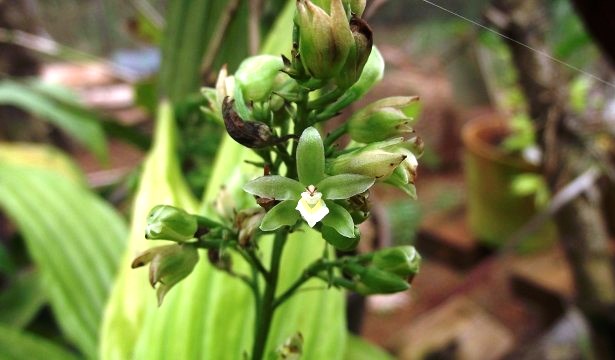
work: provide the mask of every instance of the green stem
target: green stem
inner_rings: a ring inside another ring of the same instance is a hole
[[[325,148],[326,149],[342,136],[348,131],[347,123],[344,123],[344,124],[334,130],[330,133],[328,135],[323,142],[323,144]]]
[[[254,252],[253,249],[248,249],[244,250],[242,249],[238,251],[244,258],[253,268],[259,272],[267,279],[270,275],[269,271],[267,271],[258,257]]]
[[[276,308],[282,304],[292,296],[296,290],[300,287],[311,278],[324,268],[326,265],[322,260],[318,260],[310,265],[294,283],[282,294],[274,301],[274,308]]]
[[[263,298],[257,311],[256,320],[257,318],[256,331],[252,353],[252,360],[262,360],[265,352],[267,340],[274,314],[275,307],[274,303],[283,248],[288,234],[287,229],[276,233],[274,239],[269,272],[269,278],[265,282],[265,288]]]

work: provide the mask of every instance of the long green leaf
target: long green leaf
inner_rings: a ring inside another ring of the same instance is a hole
[[[358,337],[353,335],[349,335],[347,339],[345,351],[344,360],[393,360],[393,357],[380,348]]]
[[[62,94],[55,97],[51,96],[43,91],[39,91],[35,85],[30,86],[9,80],[3,80],[0,84],[0,105],[12,105],[34,114],[52,123],[68,133],[96,155],[99,159],[106,160],[107,153],[106,142],[104,132],[101,124],[98,118],[93,113],[73,104],[65,103],[57,100],[67,96]]]
[[[154,292],[148,283],[146,269],[131,270],[130,264],[137,253],[155,245],[163,245],[162,241],[145,241],[144,234],[146,217],[152,207],[159,204],[165,204],[178,206],[195,213],[196,204],[181,175],[181,171],[175,153],[176,131],[170,103],[166,102],[160,106],[156,124],[154,144],[146,160],[139,187],[134,203],[130,235],[127,248],[122,258],[120,272],[105,313],[99,357],[103,359],[128,359],[133,357],[137,342],[143,331],[148,329],[147,325],[148,318],[155,318],[165,309],[169,308],[176,295],[192,276],[175,287],[166,297],[162,309],[157,307]],[[156,342],[164,342],[161,337]],[[187,336],[186,332],[182,331],[182,335]]]
[[[13,279],[11,286],[0,294],[0,309],[3,309],[0,313],[0,324],[4,324],[16,328],[23,328],[29,323],[48,300],[42,284],[41,278],[37,271],[29,271],[20,274]]]
[[[226,15],[228,0],[176,0],[170,1],[166,26],[162,43],[162,60],[159,88],[160,95],[176,103],[184,99],[187,94],[196,93],[199,89],[201,76],[200,72],[205,52],[212,43],[213,38],[220,35],[216,28],[219,21]],[[222,43],[214,59],[218,59],[217,66],[224,59],[231,69],[235,68],[244,57],[248,54],[246,37],[247,31],[247,1],[239,1],[240,5],[229,24],[226,41]]]
[[[65,336],[72,342],[88,357],[93,357],[96,352],[99,326],[103,310],[117,266],[119,257],[123,250],[126,231],[124,222],[115,211],[80,183],[54,171],[0,161],[0,205],[17,225],[25,240],[29,252],[45,280],[44,284],[55,316]]]
[[[55,344],[43,338],[15,329],[0,325],[0,358],[4,360],[74,360],[78,359],[75,355]]]

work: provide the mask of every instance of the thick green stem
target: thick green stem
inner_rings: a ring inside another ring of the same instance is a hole
[[[279,274],[279,269],[283,250],[288,234],[287,229],[276,233],[273,244],[271,256],[271,263],[269,271],[269,277],[265,279],[265,288],[263,297],[257,309],[257,317],[256,332],[253,347],[252,356],[252,360],[262,360],[265,352],[268,336],[273,318],[275,308],[274,304],[275,296]]]

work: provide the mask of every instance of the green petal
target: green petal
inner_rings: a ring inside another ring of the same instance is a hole
[[[328,199],[346,199],[358,194],[362,193],[369,189],[374,184],[375,179],[371,177],[355,174],[341,174],[339,175],[331,176],[324,179],[315,187],[323,194],[323,198]]]
[[[325,164],[324,159],[324,147],[320,135],[316,129],[312,127],[308,127],[302,134],[300,138],[297,150],[297,169],[299,180],[302,184],[309,185],[314,185],[320,182],[324,176],[324,168]]]
[[[295,224],[300,218],[299,212],[295,209],[297,202],[294,200],[285,200],[277,205],[267,212],[262,221],[260,227],[261,231],[272,231],[284,226],[290,226]]]
[[[405,192],[409,196],[413,199],[417,199],[416,189],[415,185],[409,182],[407,174],[401,167],[397,167],[394,171],[390,177],[385,180],[385,183],[392,185]]]
[[[329,213],[323,218],[321,222],[325,225],[333,228],[340,234],[346,237],[351,238],[355,236],[354,229],[354,224],[351,216],[347,210],[343,207],[332,201],[326,200],[324,201],[329,209]]]
[[[349,251],[354,250],[357,246],[360,240],[360,234],[351,238],[344,236],[340,234],[336,230],[329,226],[323,225],[321,230],[322,236],[326,241],[337,249],[343,251]]]
[[[270,175],[268,176],[263,176],[248,182],[243,187],[244,191],[256,196],[280,200],[299,199],[301,192],[305,191],[305,187],[295,180],[277,175]]]

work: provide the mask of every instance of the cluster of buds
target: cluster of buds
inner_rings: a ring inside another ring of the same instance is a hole
[[[157,297],[159,306],[169,290],[191,273],[199,259],[197,248],[189,241],[194,239],[199,228],[197,218],[182,209],[166,205],[158,205],[151,210],[148,216],[145,234],[145,238],[149,240],[168,240],[176,243],[151,248],[143,252],[134,259],[131,266],[137,268],[149,264],[149,281],[151,286],[157,289]]]

